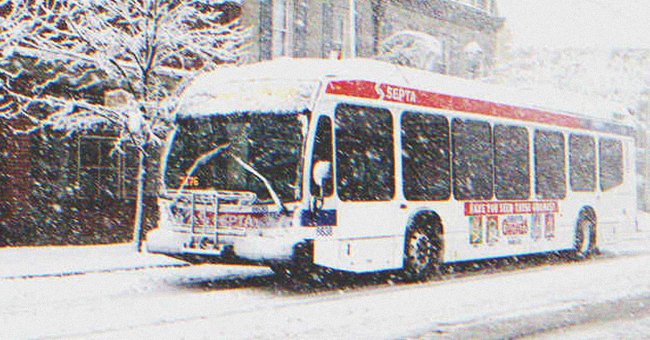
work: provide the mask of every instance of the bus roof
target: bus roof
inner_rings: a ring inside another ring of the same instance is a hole
[[[632,116],[621,105],[576,94],[569,94],[554,89],[518,90],[434,73],[391,64],[376,60],[359,58],[342,60],[281,58],[275,60],[240,66],[226,66],[198,77],[185,91],[182,99],[181,116],[199,116],[252,111],[275,112],[294,112],[312,108],[317,95],[322,86],[334,81],[365,81],[427,91],[462,98],[478,99],[484,101],[569,115],[601,121],[633,126]]]

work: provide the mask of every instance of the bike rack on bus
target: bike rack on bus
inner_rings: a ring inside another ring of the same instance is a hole
[[[236,234],[231,231],[221,230],[219,223],[220,205],[227,204],[235,206],[251,206],[257,199],[256,194],[251,192],[219,191],[206,190],[196,191],[169,191],[170,196],[174,197],[174,202],[170,207],[170,211],[173,223],[175,227],[179,227],[183,230],[189,231],[189,240],[185,247],[193,252],[200,252],[207,251],[211,253],[216,249],[220,251],[219,235]]]

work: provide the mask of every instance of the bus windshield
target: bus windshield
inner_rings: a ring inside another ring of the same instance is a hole
[[[280,199],[284,202],[300,200],[301,165],[303,146],[304,114],[240,113],[242,114],[220,115],[182,118],[178,120],[178,127],[169,153],[165,175],[166,186],[170,189],[179,189],[185,178],[187,172],[198,158],[223,145],[229,145],[227,149],[210,158],[195,170],[187,180],[185,185],[185,189],[200,189],[246,191],[255,193],[261,203],[271,202],[272,197],[262,180],[244,168],[235,160],[240,159],[268,180]]]

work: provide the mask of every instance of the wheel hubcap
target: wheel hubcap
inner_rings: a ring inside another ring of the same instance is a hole
[[[433,245],[427,235],[421,231],[414,231],[409,238],[408,247],[408,262],[411,269],[416,272],[420,273],[426,270],[430,263]]]

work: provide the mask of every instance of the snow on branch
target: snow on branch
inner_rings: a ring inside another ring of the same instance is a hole
[[[33,18],[30,8],[30,4],[40,5],[40,1],[22,1],[0,0],[0,56],[3,61],[13,54],[13,50],[24,37],[32,32]]]
[[[0,0],[0,118],[9,118],[16,114],[26,102],[24,99],[14,93],[13,88],[13,80],[21,74],[21,70],[13,65],[12,60],[16,49],[24,38],[33,32],[34,17],[31,5],[40,6],[41,0],[23,1]]]
[[[0,76],[22,83],[19,90],[9,87],[7,80],[2,87],[4,93],[20,92],[20,106],[25,107],[29,101],[47,105],[50,109],[41,116],[41,124],[68,130],[83,130],[102,123],[118,131],[128,140],[143,145],[157,142],[169,127],[177,108],[180,92],[188,81],[198,74],[224,63],[240,63],[247,54],[249,31],[237,21],[225,22],[219,9],[223,1],[130,0],[60,0],[40,1],[28,0],[6,1],[0,0],[0,7],[9,5],[11,15],[3,17],[0,34],[0,51],[17,52],[23,59],[38,60],[36,73],[47,76],[28,75],[29,80],[16,80],[18,75],[11,67],[1,68]],[[108,105],[104,101],[104,94],[119,89],[129,94],[130,101]],[[2,52],[2,62],[10,63],[6,53]]]

